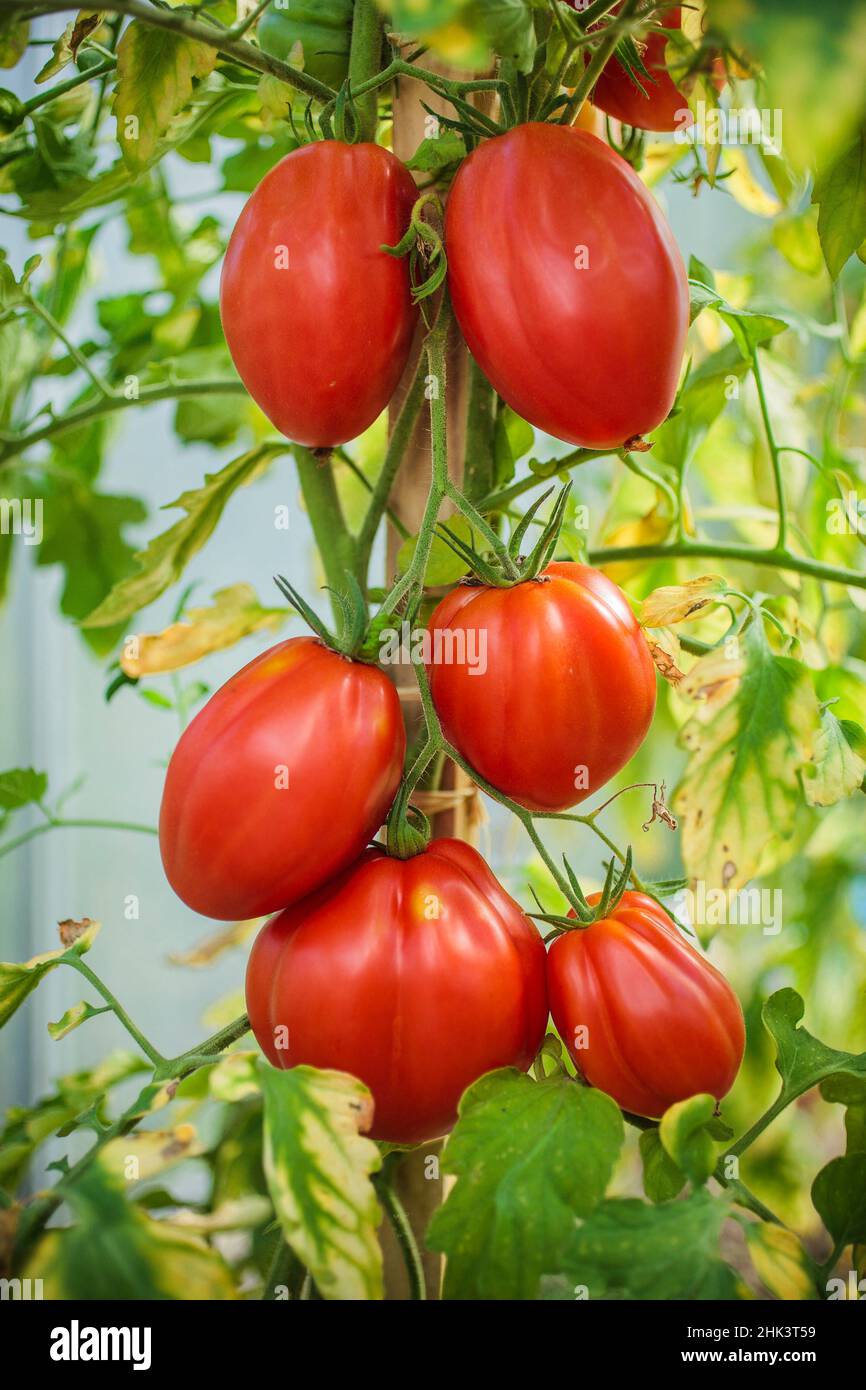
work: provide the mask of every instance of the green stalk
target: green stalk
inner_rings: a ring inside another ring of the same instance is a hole
[[[771,458],[777,499],[778,527],[776,549],[782,551],[786,549],[787,535],[787,512],[784,480],[781,466],[780,451],[776,442],[767,403],[757,348],[752,357],[751,370],[756,384],[761,413]]]
[[[41,823],[24,832],[15,838],[0,845],[0,859],[39,836],[57,828],[90,828],[113,829],[154,835],[158,833],[155,827],[142,824],[101,819],[79,818],[70,819],[60,818],[52,818],[45,823]]]
[[[785,550],[755,548],[735,543],[684,540],[667,543],[601,548],[590,551],[589,557],[591,564],[602,565],[619,561],[658,558],[714,558],[727,559],[796,572],[818,579],[866,589],[866,574],[802,557]]]
[[[358,87],[379,73],[381,66],[383,36],[382,15],[374,0],[355,0],[353,17],[349,64],[349,78],[352,88]],[[375,88],[360,98],[354,98],[359,124],[359,139],[368,142],[375,140],[378,121],[378,102]]]
[[[375,1190],[388,1218],[404,1260],[410,1287],[410,1298],[414,1301],[426,1301],[426,1290],[423,1266],[417,1242],[405,1209],[387,1176],[383,1174],[377,1174],[373,1180]]]
[[[355,573],[356,546],[345,519],[336,486],[333,467],[329,458],[319,459],[307,448],[293,445],[292,450],[295,459],[305,507],[309,517],[317,547],[322,560],[334,615],[339,625],[341,612],[336,595],[345,591],[347,576]]]

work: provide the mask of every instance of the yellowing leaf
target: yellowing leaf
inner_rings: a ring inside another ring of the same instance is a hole
[[[215,48],[135,20],[124,32],[117,47],[117,86],[115,91],[114,110],[117,120],[117,136],[126,164],[135,169],[143,168],[153,156],[158,138],[165,134],[172,120],[184,107],[192,94],[194,79],[206,77],[214,68],[217,54]]]
[[[677,656],[679,649],[679,644],[674,633],[665,629],[659,634],[668,645],[664,645],[662,641],[646,640],[653,661],[657,669],[665,680],[675,687],[680,685],[684,678],[684,674],[677,664]]]
[[[794,1232],[769,1223],[757,1222],[745,1227],[749,1253],[756,1272],[769,1291],[778,1299],[788,1301],[813,1300],[816,1296],[815,1286],[810,1273],[808,1259],[800,1241]]]
[[[659,543],[666,537],[670,529],[671,519],[655,507],[642,517],[624,522],[605,535],[604,544],[606,548],[621,548]],[[640,560],[610,562],[600,566],[604,574],[622,587],[634,574],[640,572],[646,562]]]
[[[827,806],[835,804],[862,787],[866,778],[866,738],[859,726],[849,721],[839,721],[829,708],[821,712],[821,725],[815,741],[813,766],[807,769],[804,778],[805,799],[813,806]]]
[[[369,1176],[382,1164],[376,1145],[358,1132],[370,1128],[373,1103],[369,1091],[360,1081],[343,1073],[298,1066],[281,1072],[261,1061],[258,1074],[265,1100],[264,1163],[268,1187],[287,1242],[310,1271],[322,1298],[339,1300],[380,1299],[382,1295],[382,1256],[376,1233],[381,1212]]]
[[[689,620],[697,615],[719,594],[727,587],[725,579],[715,575],[706,575],[676,586],[663,586],[653,592],[643,601],[641,622],[648,627],[666,626]]]
[[[148,1130],[122,1136],[109,1142],[101,1152],[100,1161],[107,1172],[127,1181],[140,1181],[151,1178],[177,1163],[203,1153],[203,1146],[198,1140],[195,1128],[189,1124],[179,1124],[172,1129],[164,1131]]]
[[[256,931],[262,919],[258,918],[233,923],[217,930],[186,951],[170,953],[169,959],[172,964],[193,967],[201,967],[209,965],[226,951],[242,944]]]
[[[746,147],[726,146],[724,153],[724,170],[726,174],[723,185],[739,204],[748,211],[759,216],[770,218],[775,216],[781,209],[781,201],[761,185],[751,170]]]
[[[97,1161],[72,1185],[66,1195],[76,1221],[67,1228],[49,1232],[35,1247],[23,1276],[42,1279],[45,1299],[145,1300],[230,1300],[236,1296],[231,1275],[221,1256],[197,1235],[173,1227],[170,1222],[153,1220],[128,1199],[122,1183]]]
[[[681,731],[681,740],[690,758],[672,804],[681,824],[683,858],[690,880],[704,880],[709,888],[738,889],[758,871],[766,850],[781,853],[784,841],[791,837],[800,796],[799,773],[811,757],[818,720],[817,701],[805,667],[787,657],[779,657],[770,650],[761,620],[754,620],[738,640],[700,658],[680,686],[680,693],[696,701],[696,712]]]
[[[209,653],[234,645],[244,637],[262,629],[277,630],[288,615],[287,610],[261,607],[252,585],[242,583],[215,592],[213,606],[189,609],[184,620],[173,624],[159,634],[147,634],[127,639],[120,660],[121,667],[127,675],[134,678],[191,665]]]
[[[35,83],[42,83],[58,73],[77,57],[79,48],[86,38],[102,24],[103,17],[98,10],[82,9],[75,20],[69,22],[60,37],[54,42],[52,55],[34,79]]]

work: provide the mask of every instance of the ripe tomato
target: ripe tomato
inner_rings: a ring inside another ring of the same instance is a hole
[[[278,1068],[303,1064],[346,1071],[366,1082],[375,1100],[373,1138],[412,1144],[442,1135],[453,1125],[461,1093],[484,1072],[504,1066],[528,1068],[542,1039],[548,1017],[544,978],[546,953],[538,931],[499,884],[480,855],[464,842],[440,838],[409,860],[390,858],[375,847],[339,878],[265,924],[253,945],[246,976],[247,1006],[253,1031],[266,1056]]]
[[[294,442],[314,447],[336,446],[361,434],[387,405],[406,364],[417,315],[412,304],[406,259],[396,259],[379,250],[382,244],[395,244],[406,231],[416,192],[410,173],[391,152],[371,143],[349,145],[329,139],[294,150],[270,171],[251,195],[232,234],[224,259],[220,296],[222,322],[230,352],[244,384],[273,424]]]
[[[443,599],[431,616],[432,658],[428,671],[433,700],[447,738],[488,782],[530,810],[563,811],[597,790],[631,758],[647,733],[655,707],[656,685],[650,650],[621,590],[597,570],[568,561],[550,564],[539,578],[504,589],[461,584]],[[474,664],[460,658],[470,653]]]
[[[615,55],[606,64],[593,91],[592,102],[603,112],[628,125],[650,131],[672,131],[690,125],[692,121],[687,98],[668,76],[666,61],[667,36],[657,31],[647,33],[640,56],[649,76],[639,73],[635,74],[644,92],[639,89]],[[681,26],[681,9],[677,7],[657,18],[656,22],[668,30],[678,30]]]
[[[614,449],[656,427],[667,415],[675,395],[688,321],[688,280],[675,240],[658,206],[628,164],[605,143],[577,128],[531,122],[484,142],[461,165],[448,200],[445,225],[452,302],[468,346],[487,377],[511,407],[532,424],[561,440],[593,448]]]
[[[662,908],[642,892],[626,892],[612,914],[584,929],[570,931],[555,939],[548,956],[547,978],[552,1018],[578,1070],[590,1084],[612,1096],[623,1109],[655,1120],[671,1105],[701,1092],[722,1099],[731,1088],[742,1060],[745,1038],[743,1014],[738,999],[724,977],[685,939]]]
[[[164,869],[173,889],[193,910],[218,919],[247,919],[278,910],[311,891],[357,858],[382,823],[399,784],[405,749],[405,734],[396,689],[379,669],[342,657],[314,638],[300,637],[275,645],[244,667],[213,695],[182,735],[169,764],[161,807],[159,833]]]

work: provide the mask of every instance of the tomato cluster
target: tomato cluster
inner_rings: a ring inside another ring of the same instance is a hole
[[[628,1109],[655,1119],[672,1102],[703,1090],[721,1099],[732,1084],[743,1050],[743,1018],[734,994],[650,897],[628,892],[598,921],[558,922],[559,935],[548,953],[538,930],[468,844],[388,834],[388,846],[371,841],[392,807],[401,823],[408,786],[398,799],[406,742],[398,695],[382,670],[313,636],[282,642],[252,661],[214,695],[185,731],[167,769],[159,841],[167,877],[189,907],[222,920],[275,914],[260,930],[250,956],[245,987],[251,1026],[265,1055],[279,1068],[306,1064],[349,1071],[369,1085],[375,1102],[373,1137],[399,1143],[420,1143],[449,1129],[464,1089],[490,1068],[530,1065],[544,1036],[549,1009],[580,1074]],[[661,423],[673,401],[687,323],[687,280],[674,239],[655,203],[627,164],[601,140],[578,128],[530,122],[482,143],[463,163],[454,182],[444,222],[451,300],[468,345],[499,395],[530,422],[565,440],[601,450],[620,447]],[[328,140],[297,149],[267,174],[241,214],[222,267],[221,306],[228,346],[248,389],[274,423],[297,443],[324,449],[358,436],[387,405],[406,364],[417,322],[405,260],[383,250],[401,241],[412,216],[415,186],[406,168],[381,146]],[[654,714],[656,677],[645,640],[623,593],[588,565],[539,562],[498,582],[462,582],[440,602],[430,620],[430,636],[482,655],[480,663],[430,658],[429,687],[444,737],[487,786],[533,812],[562,812],[605,784],[640,747]]]

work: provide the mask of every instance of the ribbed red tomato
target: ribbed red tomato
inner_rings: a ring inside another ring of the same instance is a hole
[[[345,658],[310,636],[277,644],[244,667],[213,695],[182,735],[169,764],[160,812],[159,839],[165,872],[174,890],[193,910],[218,919],[246,919],[278,910],[313,890],[359,856],[388,813],[402,773],[406,738],[395,686],[377,668]]]
[[[656,699],[655,673],[648,646],[621,590],[597,570],[571,562],[551,563],[540,577],[506,589],[460,584],[436,607],[429,624],[433,640],[428,671],[434,703],[446,736],[486,781],[531,810],[560,811],[574,805],[599,788],[627,762],[640,745],[650,726]]]
[[[651,195],[624,159],[585,130],[532,122],[485,141],[462,164],[449,195],[445,226],[452,303],[468,346],[489,380],[512,408],[533,425],[564,441],[593,448],[614,449],[655,428],[668,414],[676,392],[688,319],[688,290],[686,272],[672,232]]]
[[[294,442],[315,447],[335,446],[362,434],[386,406],[406,365],[417,315],[412,304],[406,259],[396,259],[379,250],[382,244],[395,245],[407,228],[417,190],[407,169],[390,151],[370,143],[351,145],[328,139],[292,151],[267,174],[248,200],[233,232],[224,259],[220,295],[221,317],[231,356],[246,387],[273,424]]]
[[[301,1064],[346,1071],[366,1082],[375,1100],[373,1138],[412,1144],[440,1136],[453,1125],[461,1093],[484,1072],[506,1066],[529,1067],[546,1028],[545,950],[537,930],[499,884],[480,855],[466,843],[440,838],[406,861],[389,857],[375,848],[338,879],[266,923],[253,945],[246,976],[247,1007],[255,1037],[272,1064],[286,1069]]]
[[[547,977],[552,1018],[579,1071],[590,1084],[612,1096],[623,1109],[655,1120],[671,1105],[701,1092],[722,1099],[730,1090],[742,1060],[745,1040],[744,1021],[739,1001],[725,978],[683,937],[665,911],[644,893],[626,892],[612,914],[584,929],[575,929],[557,938],[549,950]]]
[[[689,126],[692,121],[687,98],[672,81],[667,71],[666,54],[668,40],[666,35],[656,30],[647,33],[642,43],[641,59],[648,75],[635,73],[643,92],[638,87],[615,55],[606,64],[593,91],[592,101],[600,110],[626,124],[649,131],[671,131]],[[654,22],[669,30],[678,30],[681,26],[681,8],[677,7],[656,18]]]

